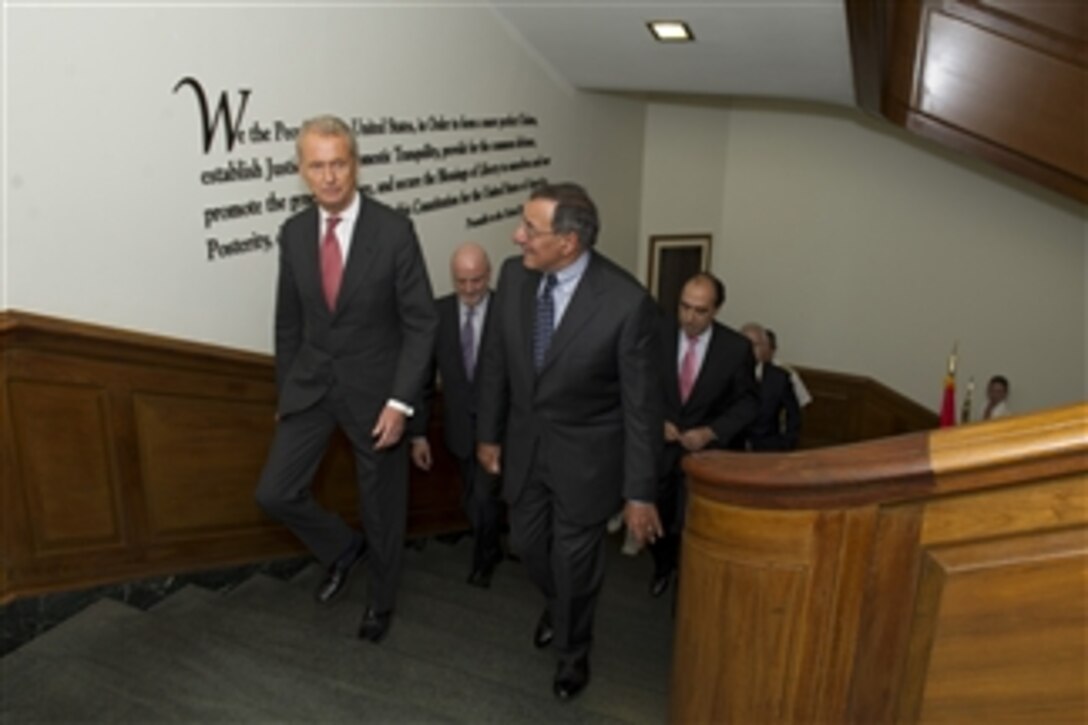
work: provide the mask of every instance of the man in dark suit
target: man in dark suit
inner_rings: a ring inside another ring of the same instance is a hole
[[[789,451],[796,448],[799,436],[800,420],[800,408],[789,373],[771,362],[773,352],[764,327],[754,323],[743,325],[742,331],[749,339],[757,361],[756,376],[758,382],[760,406],[758,414],[748,433],[747,448],[753,451]]]
[[[650,547],[655,564],[649,592],[656,598],[666,591],[676,572],[686,493],[681,462],[684,454],[709,449],[743,449],[743,434],[756,416],[758,401],[754,377],[755,362],[751,345],[742,335],[714,320],[725,301],[725,289],[720,280],[708,273],[698,273],[688,280],[682,289],[676,317],[669,316],[663,327],[664,355],[662,362],[665,415],[664,436],[665,446],[658,492],[658,508],[666,529],[665,535]]]
[[[499,537],[500,502],[497,497],[498,478],[484,470],[477,462],[475,453],[476,401],[476,375],[480,342],[487,328],[490,295],[491,265],[485,250],[476,243],[466,243],[457,248],[451,258],[450,269],[455,292],[436,300],[439,321],[434,360],[442,381],[445,444],[459,464],[463,484],[462,504],[473,530],[474,548],[469,584],[484,588],[489,587],[494,570],[502,558]],[[432,454],[426,434],[434,374],[432,370],[423,404],[412,422],[411,458],[419,468],[429,470],[432,463]]]
[[[625,522],[641,541],[662,534],[654,500],[662,423],[658,372],[658,314],[642,285],[593,249],[599,224],[595,205],[581,186],[565,183],[538,187],[526,202],[514,238],[522,256],[508,259],[502,268],[481,363],[477,452],[482,466],[494,474],[503,471],[504,493],[510,505],[511,548],[518,553],[547,602],[533,637],[537,648],[554,643],[560,660],[553,682],[553,693],[563,701],[576,696],[588,682],[593,616],[604,573],[604,532],[607,519],[625,501]]]
[[[317,601],[327,603],[343,590],[350,570],[369,548],[368,601],[358,636],[377,643],[388,630],[399,581],[407,512],[407,450],[401,441],[411,401],[418,400],[431,357],[437,321],[429,279],[413,227],[407,219],[374,200],[363,198],[356,188],[358,156],[352,131],[338,118],[326,116],[304,122],[297,140],[300,175],[312,193],[316,204],[285,221],[279,234],[280,260],[275,319],[275,346],[278,399],[276,431],[255,497],[266,513],[288,526],[329,571],[316,593]],[[335,428],[343,430],[354,452],[363,535],[313,500],[311,481]]]

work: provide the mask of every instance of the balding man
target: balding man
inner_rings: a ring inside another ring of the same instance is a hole
[[[747,449],[754,451],[787,451],[795,449],[799,440],[800,408],[789,374],[784,370],[771,362],[772,350],[765,329],[756,323],[748,323],[742,327],[742,332],[751,342],[756,360],[756,377],[759,388],[760,407],[758,416],[749,431]]]
[[[679,555],[679,535],[683,525],[685,485],[681,462],[685,454],[709,449],[742,449],[745,431],[756,415],[758,400],[753,374],[755,363],[751,347],[741,334],[714,320],[725,301],[725,288],[721,281],[710,273],[699,273],[690,278],[682,289],[676,316],[667,321],[662,337],[665,342],[665,357],[661,365],[666,374],[663,386],[665,411],[663,464],[658,487],[658,507],[666,527],[665,537],[650,546],[654,561],[654,573],[650,586],[651,596],[662,596],[674,577]]]
[[[439,319],[434,361],[440,374],[444,400],[445,445],[459,463],[463,483],[462,505],[474,532],[475,545],[468,583],[483,588],[489,587],[495,567],[502,559],[499,537],[500,504],[497,497],[498,479],[481,468],[475,457],[476,399],[476,371],[480,343],[487,323],[490,294],[491,265],[485,250],[476,243],[465,243],[455,250],[449,263],[454,292],[435,301]],[[416,465],[425,471],[431,467],[432,453],[426,436],[427,405],[412,426],[411,456]]]

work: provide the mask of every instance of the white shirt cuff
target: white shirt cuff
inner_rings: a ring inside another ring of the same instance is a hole
[[[404,413],[406,417],[412,417],[414,414],[414,409],[410,406],[398,400],[390,398],[387,402],[387,405],[396,409]]]

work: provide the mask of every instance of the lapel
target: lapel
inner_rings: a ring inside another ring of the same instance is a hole
[[[478,338],[476,342],[476,354],[474,358],[473,385],[480,365],[480,359],[483,352],[483,342],[486,337],[492,316],[495,300],[494,291],[489,288],[487,298],[487,308],[479,328]],[[461,354],[460,343],[460,304],[455,294],[453,307],[458,345],[458,354]],[[466,383],[469,377],[466,370]],[[461,355],[463,368],[463,355]]]
[[[298,283],[309,287],[319,301],[319,306],[325,314],[329,313],[324,294],[320,268],[320,243],[318,230],[320,219],[316,205],[311,205],[299,225],[300,231],[297,254],[299,267],[297,275]]]
[[[678,357],[680,353],[679,342],[680,331],[678,327],[670,324],[667,328],[666,334],[670,335],[663,348],[667,351],[667,357],[665,362],[666,382],[665,386],[668,399],[673,409],[680,409],[682,406],[679,393],[679,370]]]
[[[374,244],[379,235],[379,226],[376,221],[374,215],[368,214],[368,202],[360,191],[360,201],[359,212],[354,229],[347,262],[343,272],[340,292],[337,301],[335,316],[345,309],[351,297],[361,284],[370,265],[369,260],[374,252]],[[318,282],[320,287],[320,272],[318,272]]]
[[[697,401],[701,395],[705,394],[710,383],[708,381],[710,377],[706,371],[720,369],[716,359],[720,353],[723,336],[717,322],[712,322],[712,331],[708,346],[691,392],[688,399],[687,405]]]
[[[594,252],[590,252],[589,262],[577,287],[567,306],[560,323],[554,332],[540,374],[545,373],[564,349],[592,317],[598,306],[598,298],[602,291],[600,265]]]
[[[530,372],[530,378],[534,379],[536,374],[533,356],[533,333],[535,325],[537,292],[540,285],[541,274],[535,271],[527,270],[522,267],[525,273],[525,278],[523,283],[519,302],[520,308],[519,316],[522,323],[519,327],[519,333],[522,337],[517,347],[521,350],[523,367]]]

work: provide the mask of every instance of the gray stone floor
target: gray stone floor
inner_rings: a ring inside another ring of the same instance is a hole
[[[489,591],[465,585],[471,540],[452,545],[431,541],[420,551],[406,550],[404,582],[390,635],[378,646],[355,639],[365,597],[363,578],[358,571],[345,598],[328,608],[316,606],[310,592],[322,573],[312,565],[285,582],[259,572],[229,592],[187,585],[146,611],[105,598],[0,660],[0,723],[69,722],[124,723],[456,722],[471,723],[662,723],[666,717],[672,631],[669,596],[654,601],[645,592],[651,566],[646,557],[623,557],[614,538],[609,541],[609,569],[598,612],[591,684],[574,703],[558,703],[550,693],[554,655],[533,649],[530,637],[542,604],[520,564],[509,560],[500,566]]]

